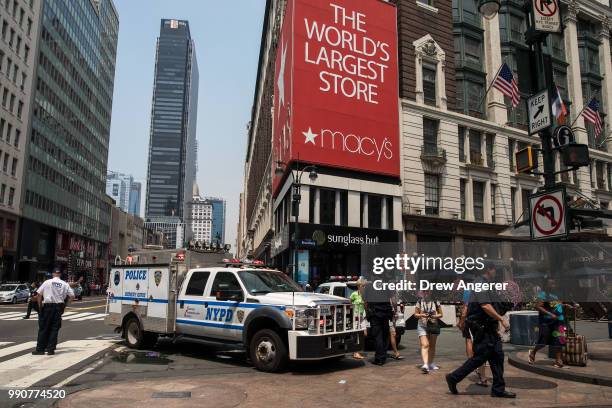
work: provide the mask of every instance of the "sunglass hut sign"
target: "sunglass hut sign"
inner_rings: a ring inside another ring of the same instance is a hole
[[[303,161],[395,176],[399,176],[399,129],[396,10],[394,6],[378,0],[365,0],[357,1],[289,0],[278,47],[276,71],[274,149],[276,160],[290,161],[298,158]]]

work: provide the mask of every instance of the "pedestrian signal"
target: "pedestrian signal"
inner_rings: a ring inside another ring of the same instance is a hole
[[[515,153],[516,169],[517,173],[527,173],[531,171],[537,167],[537,161],[534,155],[534,149],[530,146]]]

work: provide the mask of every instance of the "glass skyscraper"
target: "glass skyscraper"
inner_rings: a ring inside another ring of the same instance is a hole
[[[212,242],[217,242],[221,244],[225,244],[225,225],[226,207],[226,203],[224,199],[220,198],[211,197],[207,197],[206,200],[211,203],[212,207],[212,225],[211,236]]]
[[[149,226],[156,228],[162,225],[170,247],[182,246],[177,240],[175,224],[179,227],[185,221],[183,216],[191,214],[187,206],[191,199],[196,170],[196,140],[198,85],[198,70],[194,43],[191,38],[188,22],[182,20],[162,19],[157,47],[151,120],[146,199],[146,219]],[[189,237],[191,231],[186,231]]]
[[[117,12],[111,0],[72,1],[58,0],[44,0],[37,53],[36,84],[32,105],[32,116],[24,184],[25,195],[20,250],[20,279],[33,279],[57,265],[69,274],[82,275],[91,280],[103,279],[107,258],[107,244],[110,233],[111,206],[105,195],[105,188],[119,22]]]

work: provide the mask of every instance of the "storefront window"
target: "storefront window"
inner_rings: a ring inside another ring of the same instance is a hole
[[[375,195],[368,195],[368,228],[376,228],[380,229],[382,226],[381,217],[382,219],[382,197]]]
[[[336,193],[334,190],[326,189],[319,189],[320,211],[320,224],[335,224],[336,195]]]

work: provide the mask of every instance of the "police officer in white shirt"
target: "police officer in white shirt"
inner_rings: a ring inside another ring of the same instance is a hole
[[[41,355],[45,353],[48,355],[54,355],[57,343],[58,335],[62,319],[61,317],[65,307],[65,302],[74,299],[74,292],[66,282],[60,279],[61,272],[57,267],[53,272],[53,278],[45,281],[38,290],[38,298],[40,314],[39,319],[39,329],[36,350],[31,353],[35,355]]]

